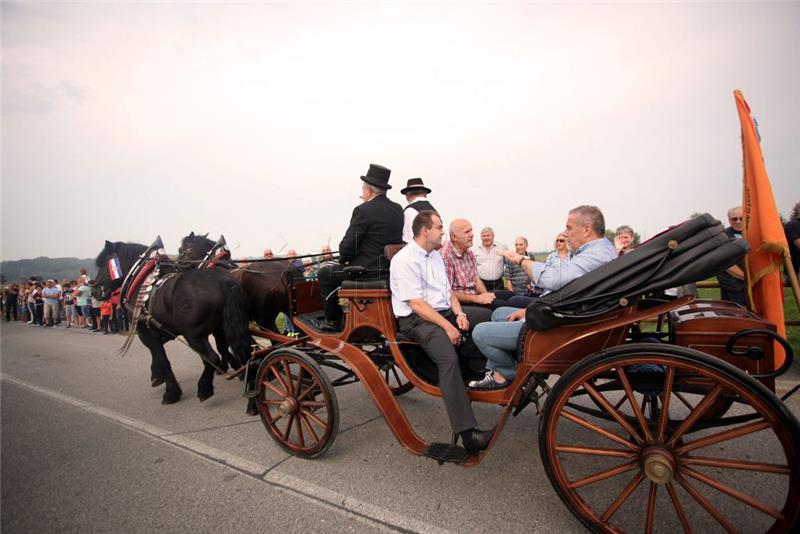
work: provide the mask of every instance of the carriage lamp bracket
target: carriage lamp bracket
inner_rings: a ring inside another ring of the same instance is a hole
[[[359,312],[363,313],[366,309],[368,305],[374,302],[374,299],[366,298],[353,298],[352,301],[353,305]]]
[[[793,352],[792,348],[784,338],[775,332],[765,329],[744,329],[731,336],[726,344],[726,351],[733,356],[743,356],[755,361],[760,360],[764,358],[764,352],[760,347],[750,346],[742,350],[738,350],[734,348],[737,341],[744,336],[753,335],[763,335],[772,338],[782,346],[785,352],[785,359],[783,364],[780,368],[769,373],[750,375],[757,379],[773,378],[781,375],[789,369],[793,360]]]

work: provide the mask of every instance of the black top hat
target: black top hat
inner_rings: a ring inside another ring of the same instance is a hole
[[[428,194],[432,191],[424,185],[422,178],[417,177],[408,179],[406,187],[399,192],[404,195],[409,192],[414,191],[422,191]]]
[[[365,176],[361,176],[361,180],[369,184],[387,190],[392,188],[388,183],[391,171],[390,169],[376,164],[370,164],[368,171]]]

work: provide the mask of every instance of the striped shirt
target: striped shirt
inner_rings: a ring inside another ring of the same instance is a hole
[[[510,280],[513,292],[518,295],[527,295],[531,281],[526,271],[516,263],[505,260],[504,269],[504,276],[506,280]],[[529,258],[533,259],[530,253],[524,254]]]
[[[477,274],[477,266],[473,252],[468,248],[463,254],[459,254],[452,242],[448,242],[440,251],[442,257],[444,261],[448,279],[454,292],[473,295],[478,293],[476,284]]]

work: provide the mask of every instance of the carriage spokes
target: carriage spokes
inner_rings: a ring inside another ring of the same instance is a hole
[[[276,350],[264,359],[259,368],[256,379],[258,391],[258,410],[265,427],[275,441],[288,452],[302,457],[313,458],[323,453],[332,443],[338,431],[338,406],[331,381],[313,359],[298,350],[285,348]]]
[[[764,386],[736,368],[696,351],[667,345],[640,344],[617,347],[586,359],[569,370],[554,387],[546,402],[539,433],[540,450],[550,481],[572,512],[590,528],[605,531],[664,530],[676,518],[686,532],[707,530],[717,524],[727,530],[789,530],[800,514],[799,489],[790,483],[800,475],[796,435],[800,434],[800,424]],[[765,461],[750,460],[750,454],[754,449],[770,457]],[[646,398],[651,409],[643,409]],[[685,398],[686,404],[677,400],[679,395]],[[719,399],[726,401],[720,410]]]

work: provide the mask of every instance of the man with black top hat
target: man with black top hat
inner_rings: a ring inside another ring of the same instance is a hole
[[[338,302],[338,288],[341,284],[341,273],[345,266],[359,266],[366,269],[360,278],[388,278],[389,263],[384,254],[384,245],[401,243],[404,218],[402,206],[386,198],[386,192],[392,187],[388,184],[391,169],[371,163],[369,169],[365,176],[361,176],[363,203],[354,208],[349,226],[339,246],[340,264],[329,265],[322,268],[319,273],[319,283],[325,314],[324,330],[336,331],[341,329],[342,310]]]
[[[402,238],[404,243],[410,243],[413,238],[412,223],[417,214],[423,210],[437,211],[426,199],[431,190],[424,185],[422,178],[417,177],[408,179],[406,188],[399,191],[406,196],[408,204],[404,209],[404,224]]]

